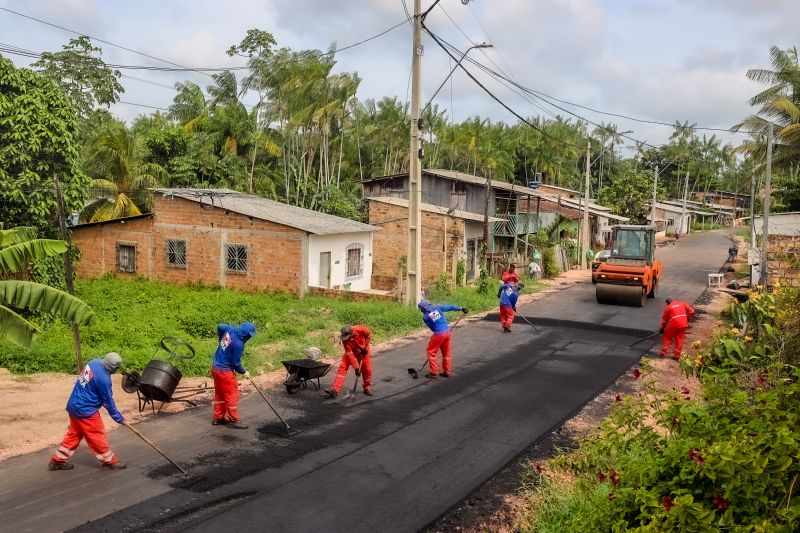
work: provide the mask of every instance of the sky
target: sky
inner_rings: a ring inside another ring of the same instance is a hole
[[[425,21],[433,32],[462,51],[477,43],[490,43],[493,48],[472,50],[469,56],[527,88],[601,111],[668,123],[688,121],[702,127],[726,129],[753,112],[747,101],[762,88],[744,76],[749,68],[770,68],[769,47],[789,48],[799,44],[800,10],[792,0],[472,0],[465,6],[460,0],[442,0]],[[214,0],[0,0],[0,6],[119,45],[189,67],[228,67],[245,65],[243,57],[228,57],[225,50],[242,39],[248,29],[257,28],[273,33],[279,47],[326,50],[334,42],[339,48],[363,40],[406,20],[403,0],[228,0],[224,3]],[[411,25],[406,23],[377,39],[337,54],[336,72],[357,72],[361,79],[358,98],[393,96],[408,100],[411,57]],[[168,108],[173,98],[175,82],[191,80],[205,87],[213,81],[207,75],[191,72],[123,71],[121,81],[126,91],[110,111],[127,122],[153,110],[131,104]],[[456,72],[434,101],[458,122],[477,114],[495,121],[516,122],[516,118],[482,91],[461,70]],[[75,34],[0,10],[0,43],[40,52],[57,50]],[[574,116],[530,96],[524,97],[467,64],[485,86],[521,116]],[[672,127],[635,122],[556,102],[559,106],[597,124],[614,122],[620,131],[631,130],[630,137],[653,144],[667,143]],[[450,70],[449,57],[426,35],[422,62],[423,98],[426,103]],[[95,43],[103,48],[103,60],[114,64],[167,66],[159,61],[103,43]],[[738,145],[743,136],[728,132],[700,131]],[[26,65],[32,60],[8,55],[18,66]],[[255,95],[245,95],[245,102],[255,103]],[[434,0],[422,0],[423,10]],[[406,0],[409,9],[413,9],[413,0]]]

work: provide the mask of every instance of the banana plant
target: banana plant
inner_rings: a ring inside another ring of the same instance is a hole
[[[34,311],[54,314],[66,321],[86,325],[90,324],[94,317],[94,313],[88,305],[72,295],[49,286],[39,283],[8,278],[19,271],[31,261],[59,255],[67,252],[67,243],[59,240],[45,239],[35,239],[35,229],[28,227],[18,227],[6,230],[0,225],[0,335],[20,346],[27,348],[31,346],[39,330],[34,324],[12,309]]]

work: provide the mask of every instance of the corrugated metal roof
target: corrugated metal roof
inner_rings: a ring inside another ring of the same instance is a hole
[[[449,213],[447,208],[437,206],[430,204],[424,203],[420,205],[422,211],[451,216],[455,218],[459,218],[472,221],[484,222],[483,215],[468,212],[456,209]],[[374,201],[407,208],[409,203],[407,199],[392,197],[367,197],[366,200]],[[504,219],[491,216],[489,218],[489,222],[503,221]]]
[[[172,196],[223,209],[241,214],[295,228],[317,235],[330,235],[334,234],[377,231],[381,228],[348,219],[278,202],[257,196],[228,189],[171,189],[161,188],[153,190],[161,193],[165,196]]]

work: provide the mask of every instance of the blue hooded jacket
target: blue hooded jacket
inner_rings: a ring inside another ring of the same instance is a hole
[[[444,313],[448,311],[459,311],[463,309],[461,306],[447,305],[435,306],[424,300],[418,303],[418,307],[423,314],[423,320],[427,326],[431,329],[435,336],[446,333],[450,331],[448,323]]]
[[[500,299],[500,305],[506,307],[510,307],[516,312],[516,305],[518,297],[518,292],[515,283],[506,283],[499,288],[498,295]]]
[[[120,424],[124,422],[124,418],[116,406],[112,394],[111,376],[103,367],[101,359],[93,359],[86,364],[82,373],[76,382],[65,408],[71,416],[81,419],[88,418],[96,414],[101,406],[105,407],[114,421]]]
[[[244,349],[245,342],[250,338],[255,336],[255,326],[250,322],[245,322],[239,327],[223,324],[219,324],[217,328],[219,343],[214,356],[213,367],[218,370],[225,371],[229,371],[233,370],[240,374],[244,374],[246,371],[241,363],[241,359]]]

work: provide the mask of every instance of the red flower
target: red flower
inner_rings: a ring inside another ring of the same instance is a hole
[[[601,472],[598,472],[597,475],[599,482],[603,483],[606,479],[606,477],[605,473]]]
[[[662,503],[667,513],[668,513],[675,504],[673,499],[669,496],[664,496],[662,499]]]
[[[542,471],[543,470],[542,465],[539,461],[534,464],[534,468],[537,473],[537,474],[541,475]]]
[[[712,504],[715,508],[719,510],[724,510],[730,506],[724,496],[719,494],[715,494],[712,498]]]
[[[615,401],[617,402],[621,402],[622,401],[622,397],[621,394],[617,393],[615,397]]]
[[[671,421],[672,428],[678,425],[679,425],[680,421],[675,417],[673,417]]]
[[[685,385],[681,387],[681,391],[684,395],[688,395],[690,394],[690,390]]]
[[[703,457],[698,450],[691,448],[688,455],[691,460],[694,461],[697,466],[703,466],[704,462],[704,458]]]
[[[766,382],[766,378],[762,374],[758,374],[756,377],[756,382],[758,385],[762,385]]]
[[[615,487],[618,483],[619,481],[619,477],[617,473],[613,468],[609,472],[609,477],[611,484],[611,485]]]
[[[635,379],[639,379],[641,375],[641,370],[640,372],[639,368],[634,368],[632,372],[632,377]]]

